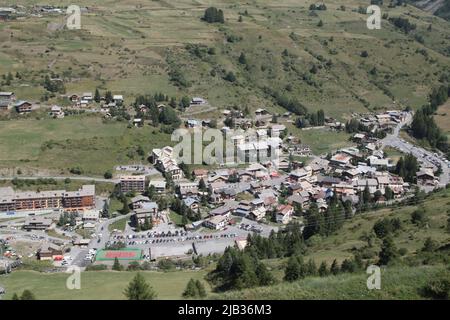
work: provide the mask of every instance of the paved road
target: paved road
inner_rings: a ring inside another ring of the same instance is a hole
[[[396,126],[392,134],[387,135],[384,139],[380,140],[381,144],[381,148],[388,146],[395,148],[405,153],[410,153],[415,156],[418,160],[420,162],[424,165],[433,167],[436,171],[439,165],[442,169],[442,173],[439,178],[439,186],[446,186],[449,182],[449,176],[450,170],[448,164],[445,160],[444,154],[440,151],[435,153],[420,147],[407,142],[399,137],[399,133],[402,127],[411,123],[412,119],[412,114],[409,114],[405,120],[401,123]]]
[[[87,248],[78,248],[73,252],[72,256],[73,260],[72,260],[71,264],[76,265],[80,267],[86,267],[91,262],[84,260],[90,249],[101,249],[105,247],[106,243],[111,237],[111,233],[108,228],[110,224],[114,222],[123,218],[127,218],[131,217],[132,213],[125,215],[120,215],[114,218],[101,221],[96,227],[95,233],[97,236],[91,240]],[[97,235],[102,234],[101,238]]]

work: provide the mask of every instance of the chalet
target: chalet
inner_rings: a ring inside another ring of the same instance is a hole
[[[389,166],[389,162],[388,159],[380,159],[376,157],[372,156],[368,157],[368,158],[370,166],[379,169],[386,168]]]
[[[234,118],[233,121],[234,128],[237,129],[242,128],[240,129],[246,130],[252,127],[253,124],[251,119],[245,118]]]
[[[208,102],[204,99],[200,97],[193,97],[190,103],[192,105],[202,105],[207,103]]]
[[[356,194],[355,190],[352,184],[342,183],[334,185],[334,189],[333,189],[336,193],[337,194],[343,196],[351,196]],[[365,185],[364,186],[365,188]]]
[[[224,228],[228,223],[228,219],[226,216],[220,215],[215,215],[204,221],[204,226],[211,229],[215,230],[219,230]]]
[[[82,221],[85,222],[95,222],[99,220],[100,216],[100,212],[97,210],[86,210],[82,212]]]
[[[355,182],[355,187],[357,191],[364,191],[367,186],[368,188],[370,193],[373,194],[378,190],[378,183],[377,179],[371,178],[367,178],[369,179],[360,179]]]
[[[53,223],[51,219],[42,217],[30,217],[32,218],[27,218],[24,223],[23,228],[28,231],[33,230],[49,230],[52,224]]]
[[[333,155],[331,159],[330,158],[330,163],[334,165],[344,167],[350,165],[350,162],[352,158],[350,155],[343,153],[338,153],[334,155]]]
[[[0,92],[0,101],[5,101],[12,102],[16,100],[16,96],[15,96],[14,92]]]
[[[353,137],[353,141],[357,142],[361,142],[365,139],[366,135],[361,133],[356,133]]]
[[[432,169],[424,168],[415,174],[417,175],[417,180],[423,184],[430,184],[434,183],[435,179],[436,179]]]
[[[249,217],[254,220],[257,221],[259,221],[263,219],[266,215],[266,208],[263,206],[256,206],[258,207],[254,207],[251,212]]]
[[[192,173],[192,174],[195,178],[196,179],[198,180],[205,179],[203,180],[207,179],[209,170],[205,169],[194,169]]]
[[[90,103],[93,99],[93,97],[92,92],[86,92],[81,96],[81,100],[83,100],[87,102],[88,103]]]
[[[123,103],[124,99],[122,95],[113,95],[113,101],[117,104]]]
[[[319,212],[323,213],[324,211],[325,213],[328,207],[327,203],[325,202],[327,201],[321,198],[317,200],[317,205]]]
[[[149,182],[149,187],[153,186],[155,190],[157,193],[161,193],[165,192],[166,186],[166,181],[160,180],[153,180]]]
[[[134,118],[133,121],[133,126],[136,127],[142,127],[144,124],[144,120],[141,118]]]
[[[285,125],[275,124],[271,126],[271,128],[270,132],[272,137],[278,137],[281,133],[282,132],[286,129],[286,127]]]
[[[135,209],[134,211],[133,220],[137,223],[141,224],[145,223],[145,219],[151,219],[151,221],[153,221],[158,212],[158,205],[154,202],[150,202],[145,204],[146,205],[141,208]]]
[[[380,175],[376,177],[379,189],[384,191],[385,188],[389,186],[389,180],[390,180],[388,175]]]
[[[6,100],[0,100],[0,111],[7,111],[11,109],[12,107],[12,105],[10,101]]]
[[[250,214],[252,210],[252,207],[250,201],[244,200],[242,201],[241,201],[235,211],[235,215],[241,216],[244,217],[248,217]]]
[[[393,191],[395,196],[401,196],[404,192],[405,191],[404,188],[407,187],[402,177],[389,175],[389,182],[388,187]]]
[[[228,201],[223,205],[210,211],[210,216],[214,216],[218,215],[223,216],[230,217],[237,207],[238,206],[236,201]]]
[[[4,7],[0,8],[0,20],[6,20],[16,13],[17,11],[13,8],[9,8]]]
[[[55,260],[62,260],[63,256],[63,249],[59,246],[56,245],[52,243],[44,243],[37,251],[37,257],[38,259],[43,261],[48,260],[54,261]]]
[[[178,166],[177,161],[173,152],[173,148],[168,146],[161,149],[152,149],[152,160],[154,165],[160,170],[165,173],[170,175],[174,181],[180,180],[184,177],[182,170]]]
[[[307,166],[308,167],[301,168],[290,172],[289,177],[290,180],[293,181],[298,182],[301,180],[306,179],[312,176],[312,171],[311,167]]]
[[[311,167],[313,174],[317,174],[320,172],[327,172],[329,168],[329,161],[325,159],[320,159],[320,158],[312,161],[309,165]]]
[[[191,128],[196,128],[201,126],[203,124],[199,121],[194,119],[188,119],[186,122],[186,127]]]
[[[131,175],[129,176],[122,176],[121,175],[119,185],[120,183],[120,189],[122,193],[135,192],[143,193],[145,190],[146,183],[145,182],[145,175]]]
[[[358,177],[359,176],[361,172],[356,168],[351,168],[353,169],[350,169],[343,171],[342,176],[346,177],[352,180]]]
[[[183,201],[186,206],[192,210],[198,210],[199,206],[199,202],[196,198],[192,197],[187,197],[189,198],[185,198]]]
[[[198,194],[198,184],[195,182],[183,182],[178,184],[177,186],[178,192],[182,198],[190,197]]]
[[[289,223],[292,218],[292,217],[294,210],[292,206],[290,205],[279,205],[276,210],[276,221],[279,223],[285,224]]]
[[[73,94],[69,96],[69,100],[74,103],[78,101],[80,98],[78,95],[74,94]]]
[[[131,204],[133,209],[135,209],[142,208],[146,203],[150,203],[151,201],[148,197],[141,195],[139,195],[132,198],[131,199]]]
[[[310,197],[309,193],[305,192],[300,192],[302,193],[292,195],[287,198],[287,202],[293,206],[297,205],[301,205],[303,209],[304,208],[307,208],[309,205],[310,201]]]
[[[267,136],[267,130],[265,129],[259,129],[257,130],[256,131],[256,136],[261,139],[264,138],[268,137]]]
[[[50,113],[51,116],[55,118],[64,118],[64,112],[63,112],[61,107],[55,105],[53,106],[52,107]]]
[[[262,108],[257,108],[259,109],[255,110],[255,115],[257,116],[266,115],[268,114],[267,110]]]
[[[32,111],[32,104],[27,101],[19,100],[21,101],[16,102],[16,104],[14,105],[18,113],[28,113]]]

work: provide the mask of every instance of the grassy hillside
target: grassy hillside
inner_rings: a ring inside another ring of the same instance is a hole
[[[0,74],[19,71],[23,80],[13,80],[10,86],[2,86],[2,90],[14,90],[21,97],[28,99],[39,99],[45,91],[39,84],[46,73],[53,72],[64,78],[68,93],[90,91],[98,87],[124,94],[129,103],[133,100],[132,95],[159,91],[179,97],[183,95],[204,96],[216,107],[238,106],[254,108],[265,106],[275,110],[281,110],[267,93],[268,88],[298,99],[311,110],[323,108],[327,114],[341,118],[348,116],[350,112],[379,108],[392,108],[394,103],[416,107],[426,102],[426,96],[449,65],[450,23],[412,6],[389,8],[385,4],[381,11],[391,17],[402,16],[418,27],[407,35],[384,19],[381,30],[367,30],[366,15],[356,12],[359,7],[367,8],[369,0],[326,1],[327,11],[310,11],[309,6],[313,1],[276,0],[253,1],[214,1],[214,6],[225,10],[225,24],[209,24],[199,19],[211,2],[206,0],[144,1],[140,0],[108,1],[79,1],[80,6],[87,5],[90,11],[82,15],[82,30],[49,31],[46,26],[52,22],[60,22],[62,18],[53,16],[31,17],[2,24],[0,64]],[[231,70],[238,79],[233,83],[222,79]],[[241,53],[245,53],[247,64],[242,64],[237,60]],[[173,74],[182,75],[183,85],[173,79]],[[49,4],[63,5],[60,1],[48,0]],[[40,1],[29,0],[21,2],[30,5]],[[361,57],[361,51],[367,51],[368,57]],[[210,48],[214,48],[215,54],[206,53]],[[375,66],[377,73],[368,74]],[[317,27],[322,19],[323,27]]]
[[[421,267],[395,267],[382,269],[381,276],[381,290],[371,290],[367,289],[367,281],[368,275],[364,273],[354,274],[343,274],[335,276],[309,278],[291,283],[282,283],[274,286],[230,292],[223,294],[210,296],[211,298],[220,299],[227,299],[246,300],[251,299],[272,300],[295,299],[305,300],[306,299],[331,299],[335,300],[356,299],[385,299],[394,300],[423,299],[424,297],[421,293],[423,287],[435,279],[445,276],[448,272],[444,266],[425,266]]]
[[[170,135],[162,133],[157,129],[147,126],[140,128],[127,128],[127,122],[104,121],[98,116],[83,115],[81,116],[72,116],[61,119],[52,119],[48,118],[38,119],[31,118],[25,120],[3,121],[0,127],[0,133],[2,140],[0,147],[0,166],[4,167],[20,169],[26,174],[27,169],[50,169],[54,173],[60,173],[67,174],[71,168],[80,167],[83,175],[103,175],[105,171],[113,169],[116,164],[139,163],[145,162],[146,155],[152,148],[164,146],[170,143]],[[145,153],[144,158],[136,153],[138,146],[142,147]]]

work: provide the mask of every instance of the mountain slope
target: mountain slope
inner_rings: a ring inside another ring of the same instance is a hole
[[[46,93],[41,84],[44,75],[53,73],[64,80],[67,93],[110,89],[119,94],[124,94],[127,102],[133,102],[135,95],[160,91],[171,96],[204,96],[216,107],[257,108],[263,106],[273,110],[283,111],[272,96],[276,95],[297,100],[311,110],[324,109],[328,115],[344,118],[353,112],[400,106],[419,107],[426,102],[431,88],[437,85],[442,74],[448,72],[450,61],[450,23],[412,6],[382,7],[382,13],[392,17],[404,17],[417,26],[415,30],[405,33],[386,19],[382,21],[382,30],[368,30],[366,26],[367,14],[358,13],[359,8],[364,12],[370,0],[326,1],[327,10],[308,10],[312,1],[276,0],[252,1],[214,1],[214,5],[224,11],[225,24],[208,24],[200,19],[211,2],[206,0],[145,1],[141,0],[109,1],[79,1],[88,7],[88,13],[82,14],[82,30],[49,31],[47,25],[62,19],[54,16],[34,17],[10,21],[1,26],[0,74],[20,72],[23,79],[12,81],[11,85],[1,85],[2,91],[13,90],[23,99],[39,99]],[[231,82],[224,79],[229,72],[235,73],[236,81]],[[239,63],[239,57],[244,52],[246,63]],[[48,1],[56,4],[60,1]]]

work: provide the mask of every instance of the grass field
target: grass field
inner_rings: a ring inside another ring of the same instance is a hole
[[[178,226],[183,226],[182,221],[182,215],[175,213],[177,212],[171,211],[169,215],[171,222]]]
[[[147,126],[140,128],[127,128],[127,122],[105,122],[100,117],[85,115],[67,117],[63,119],[45,119],[39,120],[33,119],[13,121],[3,121],[0,127],[0,135],[2,139],[0,146],[0,167],[17,168],[47,168],[58,173],[69,173],[70,168],[81,167],[83,175],[96,175],[101,176],[106,170],[111,170],[118,164],[145,163],[146,159],[141,158],[136,152],[136,147],[141,146],[147,154],[153,148],[170,144],[170,135],[161,133],[158,129]]]
[[[68,191],[74,191],[80,189],[82,185],[89,184],[94,184],[96,188],[96,193],[102,195],[108,194],[113,191],[114,185],[110,183],[94,182],[95,181],[85,180],[87,181],[70,179],[67,184],[65,180],[54,180],[55,183],[39,184],[38,181],[40,180],[22,180],[25,182],[31,182],[36,181],[35,185],[31,183],[24,184],[20,187],[14,185],[11,180],[0,180],[0,187],[6,187],[10,186],[14,188],[14,189],[31,190],[35,191],[39,190],[43,191],[48,190],[57,190],[64,189]]]
[[[446,135],[450,138],[450,101],[439,107],[434,117],[435,120],[437,125],[441,128]]]
[[[118,220],[112,223],[108,226],[109,231],[113,231],[115,229],[119,230],[124,231],[127,223],[129,222],[129,218],[125,217],[123,218]]]
[[[287,124],[288,132],[299,138],[303,144],[309,145],[312,151],[315,155],[325,154],[329,152],[335,151],[341,148],[353,145],[353,144],[349,139],[350,135],[345,132],[340,132],[332,131],[325,129],[318,129],[302,130],[296,127],[292,124]]]
[[[109,300],[126,299],[122,293],[135,274],[135,272],[93,271],[85,272],[81,274],[81,290],[70,290],[66,289],[66,281],[69,275],[64,273],[54,274],[46,274],[30,271],[17,271],[6,276],[0,275],[0,286],[4,287],[7,291],[5,299],[10,299],[15,292],[21,294],[23,290],[28,289],[32,291],[39,300],[52,299],[72,300],[75,299],[87,300],[96,299]],[[157,272],[141,271],[145,278],[158,294],[158,299],[179,299],[186,286],[187,282],[192,278],[202,280],[205,275],[205,271],[161,272]],[[203,281],[208,291],[209,289],[207,282]]]

